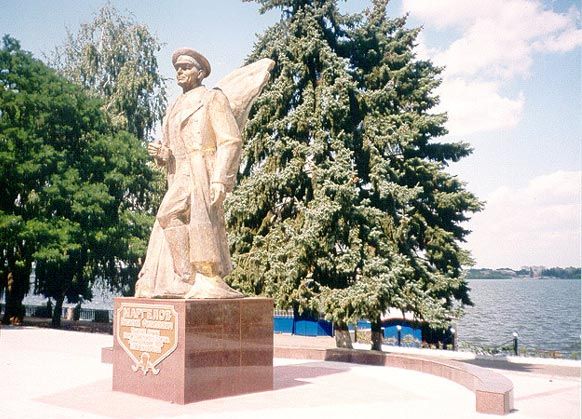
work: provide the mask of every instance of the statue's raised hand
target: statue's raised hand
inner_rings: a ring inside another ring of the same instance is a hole
[[[157,142],[149,142],[147,146],[147,151],[150,156],[155,157],[160,153],[161,147],[161,143]]]

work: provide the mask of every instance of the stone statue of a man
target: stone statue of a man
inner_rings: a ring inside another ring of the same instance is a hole
[[[207,58],[191,48],[181,48],[172,55],[172,62],[176,70],[176,79],[183,92],[169,108],[164,120],[162,141],[148,144],[148,152],[155,160],[158,165],[165,167],[167,173],[168,189],[159,208],[149,244],[145,262],[136,285],[136,297],[217,298],[237,298],[243,295],[228,286],[222,278],[231,272],[232,268],[226,235],[223,205],[226,193],[232,190],[238,169],[242,143],[239,125],[228,98],[220,88],[208,89],[201,83],[212,71]],[[268,79],[268,72],[274,63],[263,64],[260,86],[241,96],[247,97],[242,114],[244,121],[252,102]],[[257,75],[254,67],[249,75]]]

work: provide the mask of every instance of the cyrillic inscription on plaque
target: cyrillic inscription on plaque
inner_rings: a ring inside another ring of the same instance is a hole
[[[122,303],[117,311],[116,338],[119,344],[135,363],[132,367],[134,372],[141,370],[145,376],[149,370],[156,376],[160,371],[156,366],[173,352],[177,348],[178,340],[178,314],[172,305]]]

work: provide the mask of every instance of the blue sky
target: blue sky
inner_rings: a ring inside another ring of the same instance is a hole
[[[466,245],[472,252],[478,267],[519,267],[525,265],[568,266],[581,264],[581,222],[582,108],[580,3],[572,0],[547,1],[539,0],[400,0],[391,2],[388,8],[391,17],[409,13],[409,26],[423,26],[418,47],[418,57],[427,58],[446,68],[440,89],[441,109],[449,113],[449,134],[445,140],[461,140],[472,143],[474,154],[447,169],[467,182],[469,189],[487,203],[484,211],[474,216],[468,227],[473,231]],[[145,23],[165,45],[159,56],[160,72],[170,80],[174,75],[169,58],[173,50],[183,46],[191,46],[203,52],[213,65],[213,73],[206,83],[211,85],[243,62],[259,33],[279,19],[278,12],[258,14],[258,5],[237,0],[223,0],[212,2],[133,0],[112,0],[119,10],[134,14],[137,21]],[[65,40],[67,27],[74,32],[104,4],[105,0],[20,0],[0,0],[0,34],[8,33],[21,41],[22,47],[40,58]],[[361,11],[370,1],[339,2],[344,11]],[[170,99],[180,94],[173,81],[168,80]]]

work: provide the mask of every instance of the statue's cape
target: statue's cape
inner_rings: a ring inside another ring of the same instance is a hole
[[[270,73],[275,64],[273,60],[266,58],[260,60],[235,70],[222,79],[217,83],[216,87],[222,90],[225,95],[228,99],[239,128],[242,133],[252,105],[259,95],[269,79]]]

